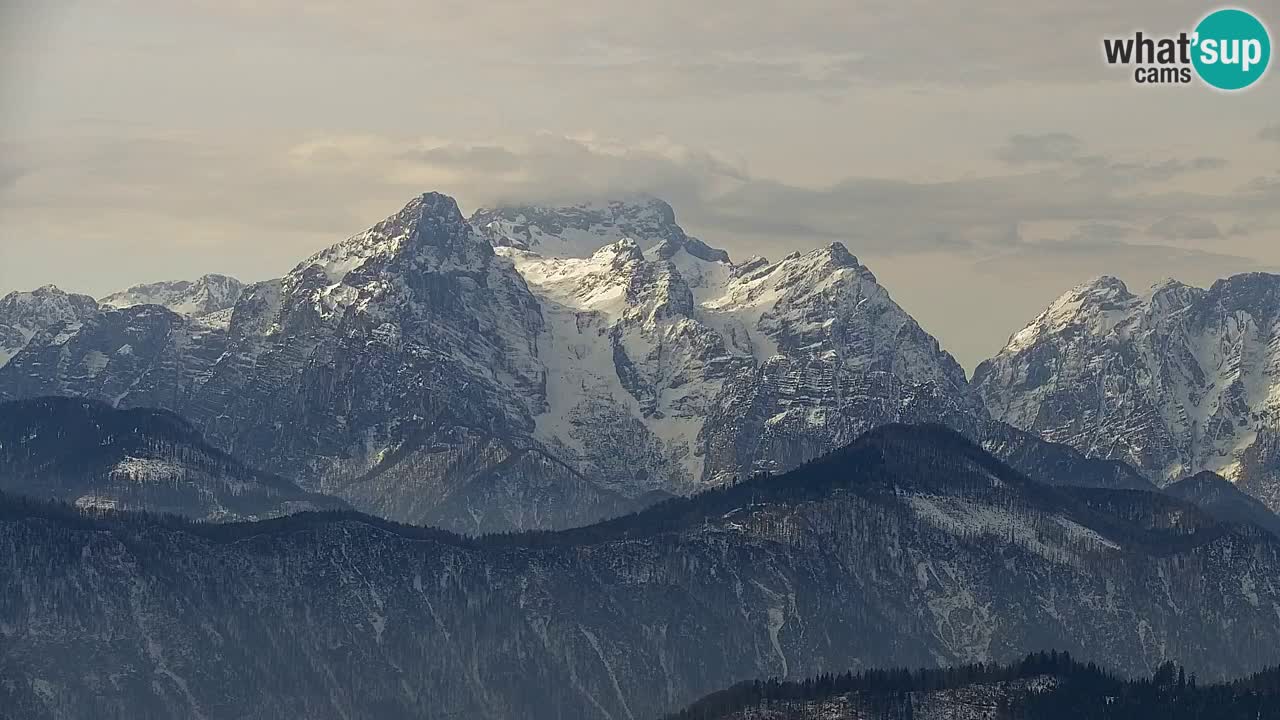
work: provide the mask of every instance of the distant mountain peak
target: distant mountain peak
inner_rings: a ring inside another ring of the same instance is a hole
[[[289,287],[307,286],[319,293],[324,287],[343,284],[353,272],[352,281],[359,285],[374,282],[386,263],[398,260],[408,261],[411,265],[471,267],[493,256],[491,245],[476,236],[462,215],[453,197],[437,192],[426,192],[412,199],[398,211],[364,231],[315,254],[296,267],[285,280]]]
[[[1113,309],[1136,298],[1123,281],[1116,277],[1108,275],[1102,275],[1090,281],[1079,285],[1061,296],[1050,308],[1049,315],[1056,315],[1068,310],[1101,308],[1099,309]]]
[[[588,258],[599,248],[625,238],[633,239],[646,251],[652,250],[662,258],[669,258],[682,249],[697,258],[711,262],[729,262],[728,253],[687,235],[677,222],[675,212],[669,203],[650,195],[637,195],[613,200],[595,200],[559,205],[503,205],[478,210],[471,218],[471,224],[496,247],[510,247],[536,253],[545,257],[572,258]]]
[[[1243,290],[1247,289],[1257,291],[1274,291],[1280,288],[1280,273],[1254,272],[1241,273],[1217,280],[1211,287],[1211,291],[1230,288]]]
[[[410,243],[441,247],[448,247],[457,243],[459,237],[467,234],[466,222],[454,198],[438,192],[427,192],[413,199],[398,213],[374,228],[385,227],[390,230],[397,226],[402,229]]]
[[[12,292],[0,298],[0,367],[4,366],[12,357],[22,350],[38,331],[64,325],[74,325],[83,321],[97,311],[98,303],[89,296],[65,292],[54,285],[48,284],[27,292]]]
[[[433,191],[424,193],[408,202],[397,216],[410,221],[422,222],[427,219],[437,219],[442,222],[455,224],[462,223],[464,219],[455,199],[450,196],[438,192]]]
[[[200,316],[232,309],[244,290],[244,284],[235,278],[219,274],[210,273],[193,280],[168,281],[135,285],[125,290],[103,297],[99,302],[102,307],[120,309],[142,305],[161,305],[181,315]]]
[[[1123,311],[1139,299],[1129,291],[1123,281],[1113,276],[1105,275],[1081,284],[1062,294],[1050,304],[1046,310],[1025,327],[1012,335],[1002,353],[1018,350],[1033,345],[1045,336],[1063,332],[1069,328],[1080,329],[1095,335],[1105,335],[1114,325],[1111,311]]]
[[[1113,293],[1122,296],[1127,296],[1131,295],[1127,286],[1120,278],[1110,275],[1103,274],[1089,281],[1077,286],[1077,290],[1084,290],[1093,293]]]
[[[829,244],[825,250],[833,262],[841,266],[850,267],[861,266],[856,256],[852,254],[844,244],[838,241]]]
[[[1280,507],[1280,459],[1272,449],[1280,432],[1280,395],[1274,391],[1280,384],[1280,276],[1248,272],[1217,281],[1208,291],[1169,279],[1156,283],[1146,295],[1136,297],[1117,279],[1107,275],[1066,292],[1008,342],[996,356],[978,366],[972,382],[995,418],[1077,448],[1096,458],[1121,460],[1132,464],[1161,486],[1201,470],[1212,470],[1252,492],[1274,509]]]

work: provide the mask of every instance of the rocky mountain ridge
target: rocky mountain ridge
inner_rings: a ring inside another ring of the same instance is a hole
[[[1118,280],[1108,276],[1068,291],[1010,341],[998,355],[977,367],[972,384],[994,417],[1052,440],[1072,445],[1090,456],[1127,461],[1161,486],[1206,469],[1222,475],[1275,509],[1280,506],[1280,284],[1280,276],[1254,272],[1220,280],[1206,290],[1171,281],[1161,282],[1139,297]]]
[[[181,315],[201,316],[229,311],[234,307],[244,289],[244,285],[237,279],[223,275],[207,274],[194,281],[171,281],[136,285],[100,299],[98,304],[103,307],[124,308],[148,304],[161,305]]]

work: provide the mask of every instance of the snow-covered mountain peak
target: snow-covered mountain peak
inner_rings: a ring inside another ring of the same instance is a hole
[[[55,285],[48,284],[30,291],[14,291],[0,298],[0,313],[6,314],[30,311],[45,311],[55,313],[63,313],[87,306],[96,307],[97,302],[88,296],[65,292]]]
[[[1126,284],[1120,278],[1109,275],[1101,275],[1076,287],[1075,291],[1082,294],[1086,294],[1101,298],[1113,297],[1118,298],[1123,298],[1132,296]]]
[[[645,257],[643,250],[637,241],[628,237],[603,247],[591,254],[591,259],[595,262],[605,262],[615,267],[620,267],[626,263],[643,261]]]
[[[728,294],[738,294],[741,300],[756,303],[762,301],[771,301],[766,290],[817,290],[852,278],[878,286],[875,276],[866,268],[840,243],[833,244],[805,252],[793,252],[777,263],[771,263],[765,258],[755,257],[742,265],[734,268]]]
[[[1280,294],[1280,274],[1261,272],[1247,272],[1216,280],[1210,288],[1211,292],[1225,292],[1229,290],[1233,292],[1247,292],[1262,293],[1271,295]]]
[[[406,230],[413,241],[434,245],[446,244],[461,234],[465,224],[465,220],[456,202],[452,197],[436,192],[427,192],[413,199],[399,212],[391,218],[390,223]]]
[[[399,211],[367,230],[317,253],[296,267],[285,280],[286,292],[300,285],[317,285],[335,287],[341,285],[364,285],[380,282],[378,274],[385,274],[391,264],[406,263],[411,267],[471,269],[484,264],[493,254],[490,245],[474,235],[453,198],[437,192],[427,192],[413,199]]]
[[[39,330],[64,325],[76,325],[97,311],[98,303],[89,296],[64,292],[55,285],[49,284],[27,292],[11,292],[0,299],[0,368],[4,365],[25,346]]]
[[[1280,275],[1260,272],[1240,274],[1216,281],[1207,293],[1212,300],[1231,312],[1243,311],[1252,316],[1257,323],[1268,324],[1280,321]]]
[[[994,417],[1101,458],[1123,460],[1138,467],[1157,483],[1169,483],[1198,470],[1212,470],[1243,486],[1274,507],[1280,506],[1280,459],[1270,448],[1280,446],[1280,276],[1252,272],[1218,281],[1208,291],[1175,281],[1162,281],[1141,297],[1134,296],[1115,278],[1105,278],[1069,291],[1019,333],[996,356],[977,367],[973,382]]]
[[[218,274],[207,274],[193,281],[170,281],[136,285],[102,298],[99,302],[101,306],[119,309],[141,305],[161,305],[181,315],[197,316],[224,311],[233,307],[244,290],[244,286],[238,279]]]
[[[1098,336],[1106,335],[1141,299],[1133,295],[1122,281],[1112,276],[1102,276],[1089,282],[1079,285],[1063,294],[1026,327],[1011,336],[1004,351],[1016,351],[1032,346],[1046,336],[1063,332],[1070,328],[1076,331]]]
[[[1077,312],[1082,309],[1087,310],[1099,309],[1104,310],[1116,309],[1137,298],[1119,278],[1104,275],[1086,283],[1081,284],[1059,297],[1049,308],[1049,315],[1054,316]]]
[[[826,254],[834,264],[844,267],[855,267],[860,266],[858,259],[848,249],[844,244],[838,241],[834,241],[828,245],[825,249]]]
[[[471,218],[472,225],[496,247],[510,247],[533,252],[546,257],[589,257],[598,249],[625,238],[634,239],[644,251],[657,248],[658,254],[668,258],[683,249],[691,255],[707,261],[729,262],[728,254],[687,235],[677,223],[673,208],[666,202],[650,196],[636,196],[630,198],[553,206],[517,205],[480,209]]]

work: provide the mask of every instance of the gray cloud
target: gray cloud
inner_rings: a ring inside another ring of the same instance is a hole
[[[1222,234],[1216,223],[1206,218],[1192,217],[1181,215],[1174,215],[1163,218],[1151,225],[1147,232],[1153,235],[1170,240],[1209,240],[1219,238]]]
[[[1185,174],[1222,169],[1230,164],[1224,157],[1200,156],[1191,159],[1169,158],[1156,161],[1139,161],[1117,160],[1103,155],[1086,153],[1085,143],[1073,134],[1062,132],[1048,132],[1039,134],[1013,134],[994,151],[994,156],[1006,164],[1025,171],[1026,167],[1057,168],[1072,166],[1084,180],[1109,186],[1124,186],[1168,180]]]
[[[29,171],[29,169],[0,159],[0,193],[13,186]]]
[[[0,211],[11,226],[21,221],[73,235],[85,217],[128,237],[170,235],[177,226],[199,227],[230,256],[261,254],[263,247],[279,246],[268,254],[296,260],[305,242],[317,247],[362,229],[426,188],[456,194],[465,207],[510,203],[547,203],[643,193],[668,198],[688,227],[734,252],[775,255],[840,238],[858,253],[889,255],[946,251],[974,256],[1015,246],[1027,254],[1054,248],[1024,241],[1025,227],[1066,222],[1077,229],[1061,241],[1087,247],[1121,240],[1141,228],[1159,238],[1196,241],[1218,238],[1214,214],[1231,213],[1236,224],[1264,225],[1275,213],[1277,188],[1258,186],[1249,191],[1222,195],[1152,191],[1146,185],[1220,165],[1210,158],[1134,162],[1081,154],[1083,143],[1067,134],[1017,135],[998,151],[1016,162],[1046,159],[1015,172],[933,182],[868,177],[847,179],[825,186],[805,186],[760,176],[715,154],[662,140],[624,144],[588,137],[575,138],[546,133],[505,142],[461,143],[376,136],[320,136],[300,142],[268,138],[231,145],[192,138],[120,138],[73,143],[0,145],[0,152],[18,167],[32,168],[19,185],[0,183]],[[178,246],[199,246],[196,238],[177,237]],[[260,272],[262,262],[245,262]]]
[[[1082,148],[1082,142],[1074,136],[1067,133],[1054,132],[1042,134],[1016,134],[1010,137],[1005,145],[996,150],[996,156],[1003,161],[1012,165],[1020,165],[1046,163],[1063,163],[1078,157]]]
[[[1134,229],[1126,226],[1099,222],[1091,222],[1079,226],[1073,237],[1078,238],[1084,245],[1090,245],[1102,242],[1109,242],[1113,243],[1134,234]]]

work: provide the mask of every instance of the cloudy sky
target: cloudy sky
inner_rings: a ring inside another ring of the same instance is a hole
[[[0,0],[0,293],[49,283],[97,295],[139,282],[223,272],[254,280],[280,275],[308,253],[365,228],[427,189],[454,194],[466,211],[503,201],[550,201],[647,192],[671,201],[685,228],[735,255],[774,256],[840,240],[874,271],[894,296],[970,369],[1063,290],[1100,274],[1117,275],[1138,292],[1164,276],[1204,285],[1229,273],[1280,268],[1280,72],[1243,93],[1222,94],[1200,86],[1141,87],[1102,60],[1101,38],[1188,30],[1213,6],[1184,0],[988,0],[978,3],[873,0],[528,1]],[[1280,1],[1248,5],[1277,28]]]

